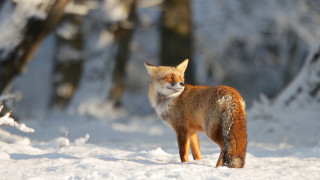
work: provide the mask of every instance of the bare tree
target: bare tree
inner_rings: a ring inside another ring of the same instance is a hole
[[[185,59],[189,59],[189,65],[186,72],[186,81],[190,83],[194,83],[193,69],[192,64],[193,64],[192,53],[192,14],[190,4],[190,0],[164,0],[162,7],[162,12],[160,20],[161,26],[161,47],[160,51],[161,65],[169,65],[173,66],[179,64]]]
[[[48,35],[51,30],[55,28],[64,13],[64,9],[70,0],[48,0],[44,2],[39,2],[41,3],[34,7],[40,10],[45,13],[45,16],[39,16],[35,15],[28,18],[24,26],[16,35],[17,37],[21,37],[21,39],[13,48],[7,49],[7,47],[1,47],[0,50],[0,95],[5,88],[12,80],[16,76],[22,72],[24,67],[32,58],[43,39]],[[18,0],[15,9],[20,5]],[[13,37],[12,41],[17,41]],[[10,1],[5,3],[11,3]],[[32,11],[32,9],[29,10]]]
[[[131,39],[134,32],[137,16],[136,12],[137,0],[125,0],[124,3],[128,12],[127,18],[117,24],[117,27],[114,32],[115,39],[117,46],[117,51],[115,57],[115,65],[112,77],[113,85],[109,93],[109,98],[113,103],[114,107],[118,107],[121,106],[121,97],[123,93],[125,87],[126,65],[129,58],[130,50],[129,46],[130,46]]]
[[[57,108],[61,109],[66,107],[69,103],[72,97],[78,86],[80,80],[84,58],[83,55],[83,32],[81,31],[81,27],[83,16],[78,14],[68,14],[63,18],[60,26],[57,31],[56,36],[56,51],[54,59],[53,78],[53,92],[51,102],[51,106]],[[83,5],[85,2],[85,0],[75,0],[74,3],[78,5]]]

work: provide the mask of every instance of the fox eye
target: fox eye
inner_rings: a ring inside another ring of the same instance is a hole
[[[169,76],[165,77],[172,80],[175,78],[171,75]]]

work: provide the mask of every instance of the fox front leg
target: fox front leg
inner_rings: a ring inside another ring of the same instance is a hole
[[[200,160],[201,158],[200,148],[197,134],[196,132],[195,132],[191,134],[190,137],[190,142],[191,150],[193,157],[194,160]]]
[[[177,136],[178,145],[179,147],[179,151],[181,162],[188,162],[189,150],[190,142],[189,138],[187,134],[183,129],[182,131],[178,131],[176,132]]]

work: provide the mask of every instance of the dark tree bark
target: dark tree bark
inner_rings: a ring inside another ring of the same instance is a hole
[[[113,85],[109,93],[109,99],[113,104],[114,107],[121,107],[121,98],[125,87],[126,67],[127,62],[129,58],[130,52],[129,46],[134,32],[137,17],[136,10],[137,0],[124,0],[128,10],[128,18],[118,24],[117,28],[114,32],[115,39],[117,46],[117,51],[115,57],[115,65],[114,70],[112,76]]]
[[[51,107],[62,109],[67,107],[72,97],[78,86],[80,79],[82,71],[84,58],[82,53],[83,45],[83,34],[80,28],[82,21],[82,15],[70,14],[64,17],[61,24],[62,31],[64,31],[65,26],[73,28],[73,33],[70,35],[59,34],[59,31],[56,35],[56,51],[54,59],[53,80],[53,91],[51,103]],[[84,4],[85,0],[75,0],[75,4]]]
[[[0,49],[0,80],[1,78],[0,85],[0,95],[7,85],[12,81],[14,77],[21,73],[26,64],[30,61],[43,39],[48,35],[51,30],[55,28],[64,13],[64,9],[67,4],[70,0],[56,0],[47,10],[47,15],[45,19],[41,19],[38,17],[32,17],[28,20],[24,29],[20,34],[24,37],[19,44],[14,48],[5,57],[1,56],[4,50]]]
[[[4,2],[5,1],[0,1],[0,8],[1,8]]]
[[[192,14],[190,4],[190,0],[164,0],[162,7],[162,12],[160,20],[161,22],[161,47],[160,51],[161,65],[175,66],[181,63],[185,59],[189,59],[189,64],[185,76],[186,82],[191,83],[196,83],[193,75],[192,43]]]

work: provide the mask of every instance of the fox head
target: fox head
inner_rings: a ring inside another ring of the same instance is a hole
[[[175,97],[181,94],[185,88],[184,83],[184,73],[187,67],[188,63],[188,59],[186,59],[180,64],[175,67],[165,66],[154,66],[147,63],[144,63],[149,74],[151,78],[151,86],[149,87],[153,88],[154,92],[168,97]]]

